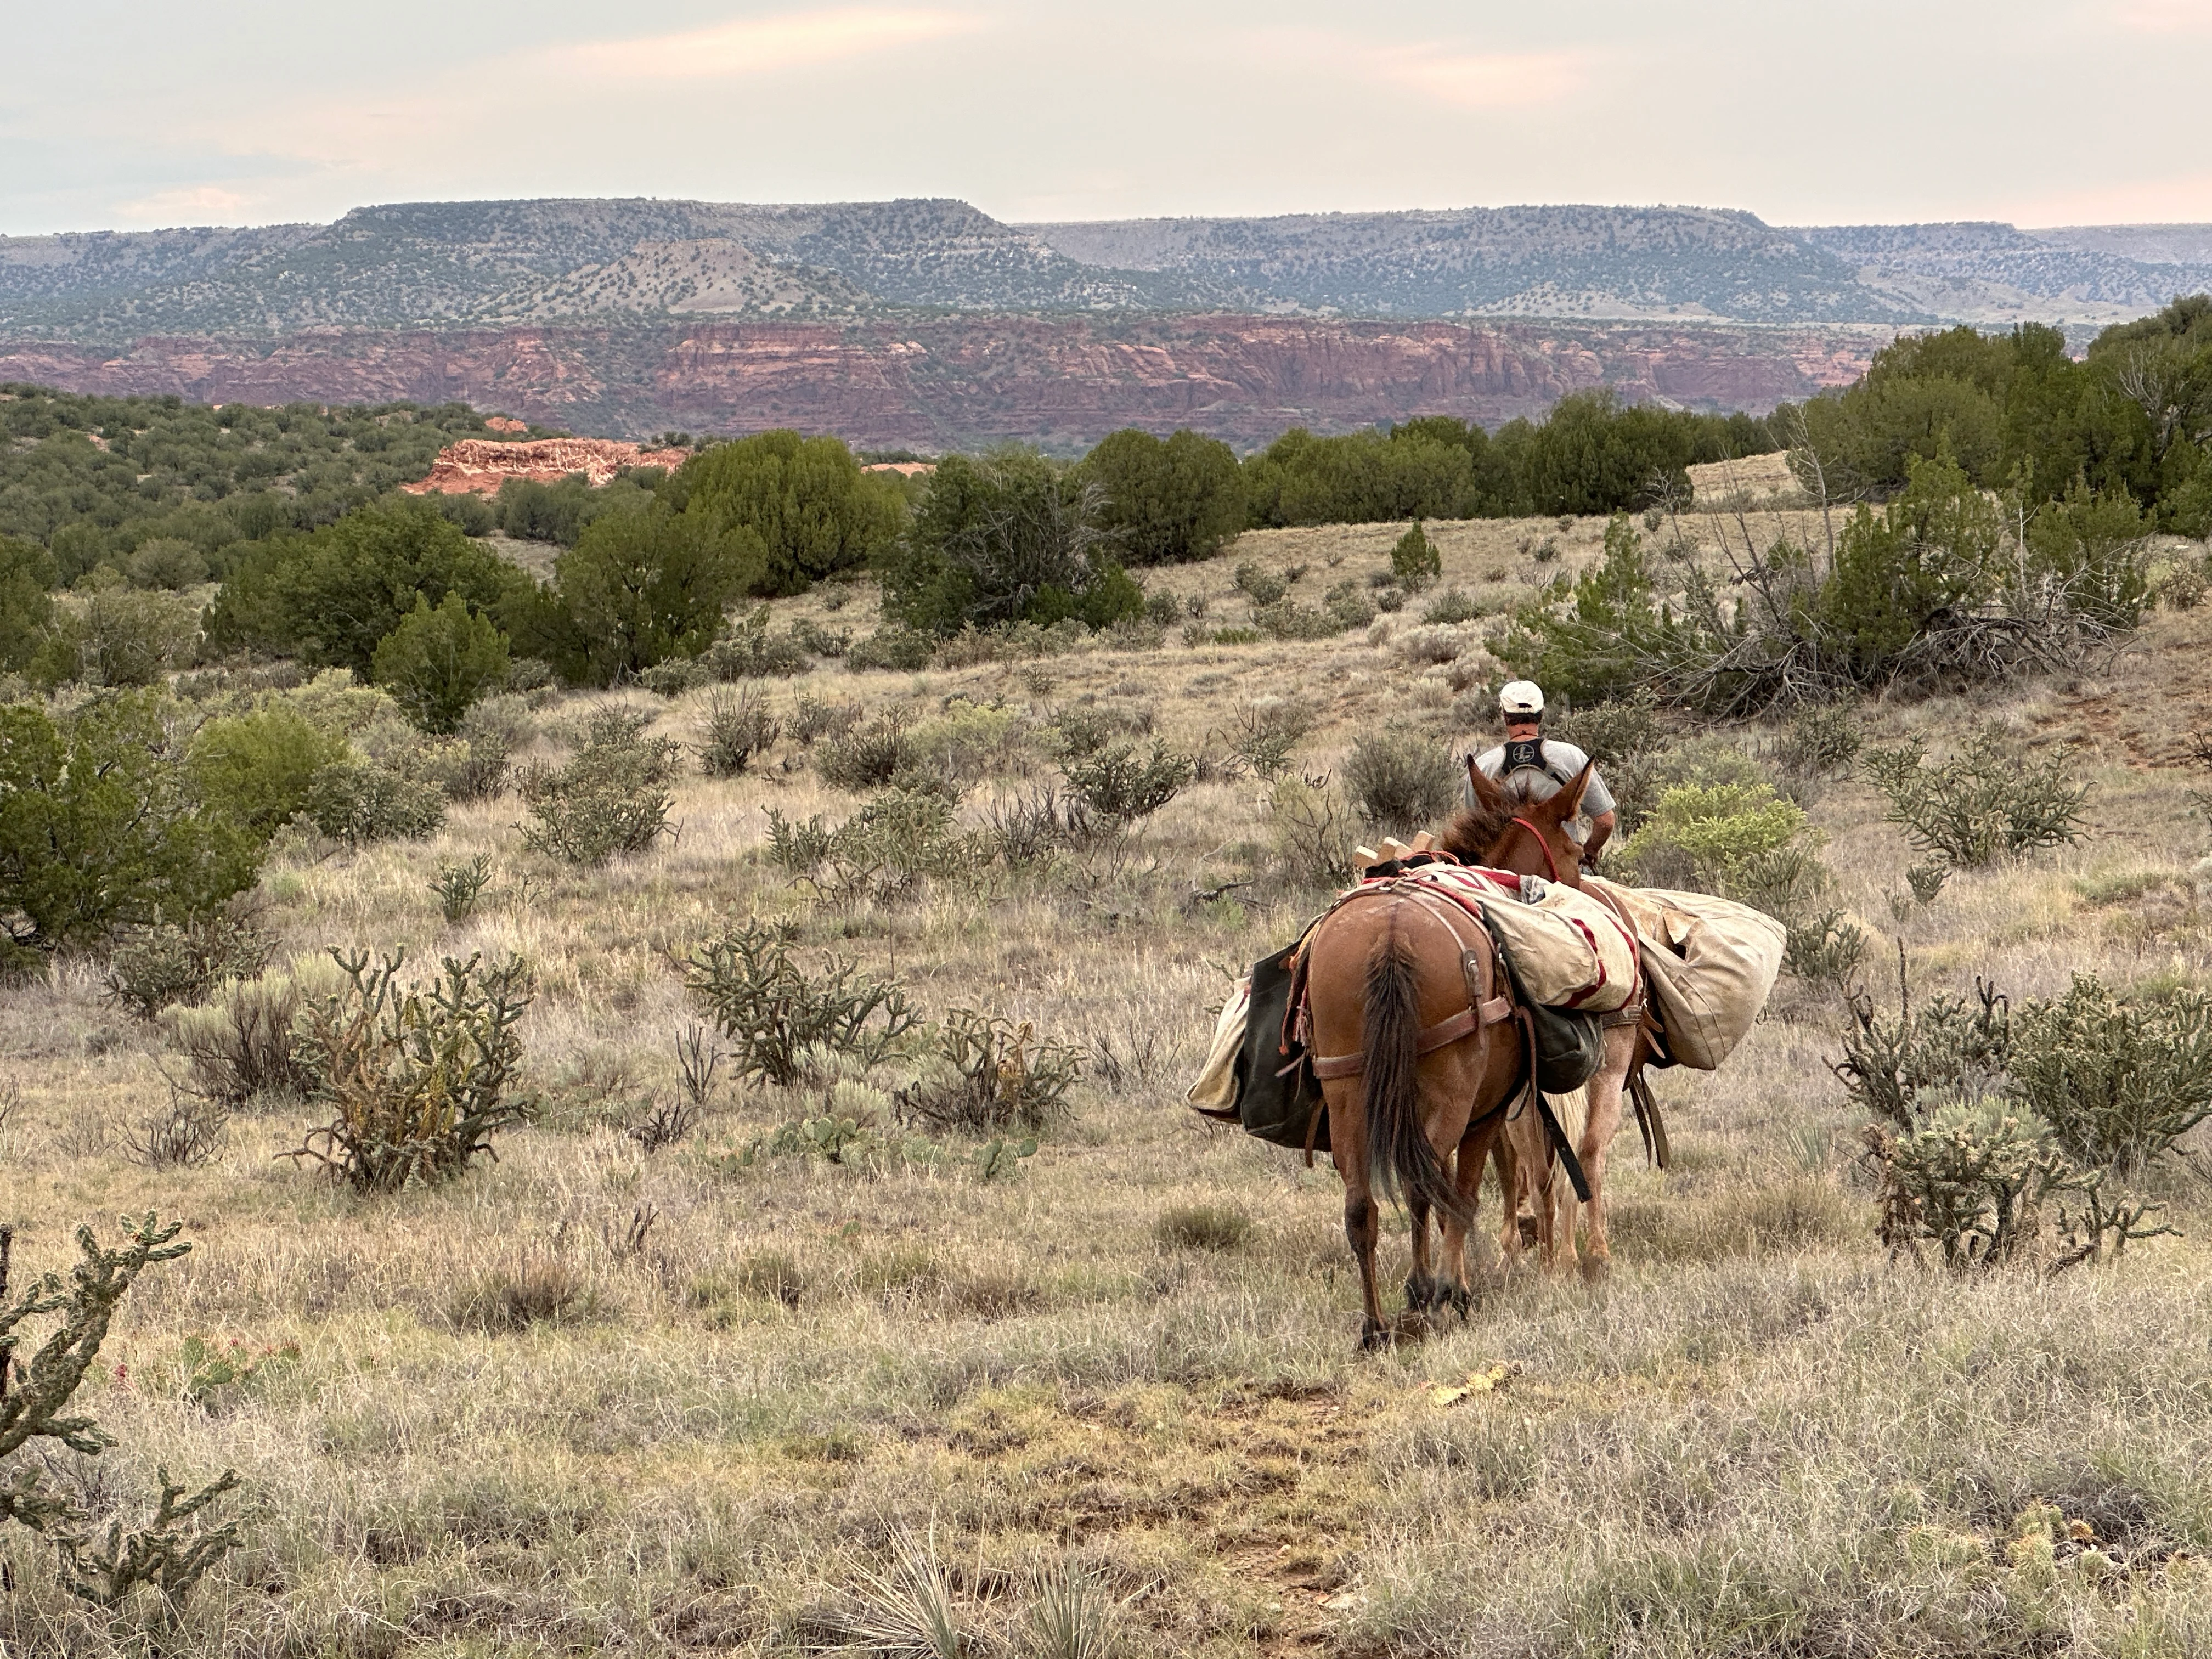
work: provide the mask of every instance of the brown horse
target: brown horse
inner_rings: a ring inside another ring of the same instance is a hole
[[[1384,882],[1355,890],[1316,924],[1304,950],[1311,1054],[1325,1099],[1334,1159],[1346,1187],[1346,1233],[1361,1269],[1364,1347],[1388,1340],[1376,1279],[1379,1195],[1402,1194],[1411,1221],[1413,1259],[1406,1294],[1415,1315],[1449,1304],[1465,1312],[1473,1304],[1464,1247],[1487,1159],[1498,1150],[1507,1206],[1501,1248],[1517,1249],[1514,1170],[1550,1167],[1535,1111],[1507,1116],[1528,1076],[1520,1032],[1506,1016],[1505,984],[1486,930],[1453,903],[1422,894],[1414,884]],[[1576,815],[1589,769],[1548,800],[1535,801],[1476,786],[1477,805],[1455,818],[1444,844],[1464,861],[1510,869],[1516,855],[1546,875],[1579,857],[1563,826]],[[1609,1098],[1613,1125],[1633,1038],[1632,1026],[1607,1034],[1605,1075],[1592,1086],[1594,1129],[1601,1092]],[[1442,1219],[1446,1272],[1439,1276],[1429,1247],[1431,1213]],[[1593,1249],[1603,1259],[1602,1224],[1593,1229]],[[1540,1236],[1550,1213],[1540,1206]]]
[[[1501,1250],[1510,1263],[1519,1241],[1516,1188],[1528,1193],[1534,1203],[1538,1239],[1547,1266],[1579,1265],[1586,1279],[1602,1277],[1610,1261],[1604,1194],[1609,1150],[1621,1123],[1624,1087],[1654,1055],[1648,1035],[1634,1015],[1640,1008],[1607,1024],[1602,1065],[1588,1086],[1587,1109],[1576,1149],[1589,1198],[1583,1206],[1572,1185],[1562,1178],[1551,1146],[1508,1141],[1499,1146],[1501,1188],[1507,1195],[1506,1233],[1501,1236]],[[1468,768],[1474,799],[1447,827],[1439,844],[1462,860],[1550,878],[1582,890],[1581,850],[1564,828],[1577,816],[1594,762],[1547,800],[1533,803],[1523,789],[1500,785],[1480,772],[1470,760]],[[1577,1210],[1587,1207],[1588,1259],[1579,1259],[1576,1246]]]

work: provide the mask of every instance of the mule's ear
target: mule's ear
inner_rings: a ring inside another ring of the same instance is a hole
[[[1503,788],[1480,769],[1474,754],[1470,753],[1464,757],[1464,763],[1475,799],[1486,811],[1496,812],[1504,811],[1507,805]]]
[[[1581,801],[1594,773],[1595,760],[1588,760],[1577,774],[1543,804],[1547,814],[1555,823],[1565,823],[1580,816]]]

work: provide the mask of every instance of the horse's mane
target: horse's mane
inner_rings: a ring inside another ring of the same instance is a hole
[[[1500,786],[1502,798],[1495,807],[1487,805],[1478,797],[1471,805],[1463,806],[1449,822],[1440,837],[1439,846],[1463,862],[1479,862],[1504,836],[1516,817],[1522,816],[1534,801],[1528,779],[1517,777]]]

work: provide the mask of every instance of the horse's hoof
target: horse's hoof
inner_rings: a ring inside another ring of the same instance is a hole
[[[1437,1281],[1425,1275],[1415,1274],[1409,1277],[1405,1285],[1405,1293],[1407,1307],[1410,1311],[1425,1310],[1441,1305],[1443,1291]]]
[[[1363,1323],[1363,1330],[1359,1346],[1362,1352],[1374,1352],[1390,1346],[1393,1337],[1387,1325],[1373,1319],[1365,1319]]]
[[[1582,1277],[1585,1284],[1593,1286],[1604,1283],[1610,1275],[1610,1258],[1593,1256],[1584,1258],[1581,1264]]]

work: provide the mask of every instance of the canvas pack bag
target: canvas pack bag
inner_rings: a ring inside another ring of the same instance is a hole
[[[1315,1151],[1326,1152],[1330,1146],[1326,1122],[1313,1124],[1323,1098],[1301,1047],[1283,1052],[1283,1037],[1293,982],[1292,965],[1297,947],[1294,945],[1256,962],[1224,1006],[1205,1069],[1185,1098],[1205,1115],[1238,1122],[1245,1132],[1271,1143],[1302,1151],[1311,1133]]]
[[[1780,921],[1749,906],[1702,893],[1624,886],[1588,877],[1585,884],[1618,899],[1635,924],[1653,1012],[1662,1028],[1668,1053],[1677,1062],[1702,1071],[1717,1068],[1748,1032],[1769,996],[1780,970],[1788,935]]]

